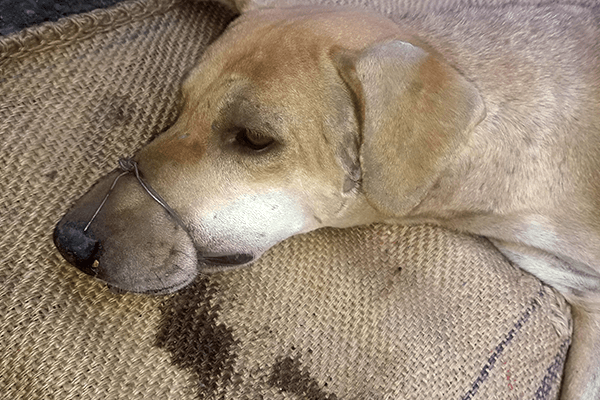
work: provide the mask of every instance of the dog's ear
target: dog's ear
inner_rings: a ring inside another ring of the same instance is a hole
[[[337,49],[333,51],[332,57],[340,75],[353,94],[357,117],[361,126],[360,165],[362,172],[362,188],[369,202],[376,208],[389,215],[403,216],[420,202],[439,175],[470,137],[472,130],[485,117],[485,106],[476,88],[455,69],[439,58],[412,44],[400,41],[390,41],[375,45],[358,54]]]

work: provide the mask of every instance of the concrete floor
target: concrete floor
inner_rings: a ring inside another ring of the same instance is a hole
[[[0,0],[0,35],[4,36],[30,26],[36,25],[48,21],[55,21],[64,16],[90,11],[97,8],[104,8],[115,4],[123,0]]]

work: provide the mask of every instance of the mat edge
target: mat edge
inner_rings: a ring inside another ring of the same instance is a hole
[[[76,40],[81,40],[107,30],[113,30],[126,24],[144,19],[159,14],[165,13],[180,3],[182,0],[128,0],[104,9],[98,9],[85,13],[68,16],[53,22],[47,22],[0,38],[0,67],[13,60],[18,59],[33,52],[42,52],[46,50],[68,45]]]

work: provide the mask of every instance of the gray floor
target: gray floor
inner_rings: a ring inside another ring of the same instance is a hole
[[[104,8],[115,4],[123,0],[0,0],[0,35],[7,35],[11,33],[16,32],[26,27],[37,25],[46,21],[55,21],[62,17],[69,15],[90,11],[97,8]]]

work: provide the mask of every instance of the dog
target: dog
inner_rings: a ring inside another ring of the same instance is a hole
[[[600,399],[600,12],[598,7],[542,6],[474,7],[391,19],[362,9],[296,6],[276,2],[222,1],[241,14],[206,52],[182,85],[183,106],[178,121],[83,195],[55,227],[54,242],[66,260],[118,290],[146,293],[171,293],[189,284],[199,272],[211,272],[248,265],[275,244],[291,236],[327,226],[346,227],[374,223],[431,223],[489,238],[510,261],[560,291],[572,306],[574,329],[561,395],[562,400]]]

